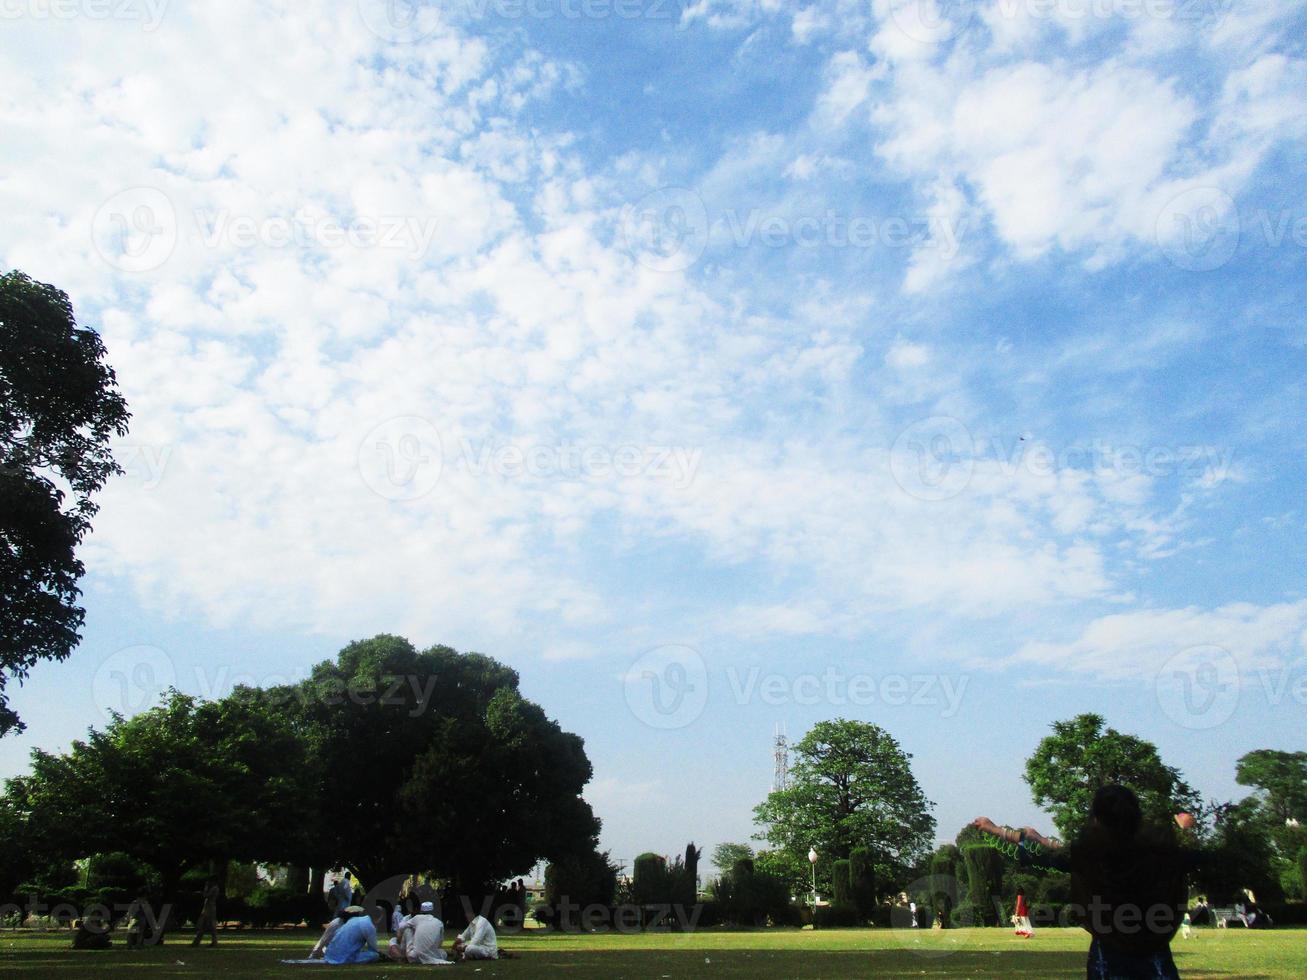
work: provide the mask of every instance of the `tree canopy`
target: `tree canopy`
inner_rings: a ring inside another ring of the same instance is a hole
[[[1069,840],[1086,825],[1093,796],[1100,787],[1112,784],[1126,785],[1137,794],[1146,819],[1168,823],[1175,812],[1195,809],[1199,803],[1198,796],[1184,780],[1178,770],[1164,764],[1155,746],[1145,740],[1113,730],[1098,714],[1086,713],[1067,721],[1053,723],[1053,734],[1043,738],[1025,764],[1025,777],[1037,805],[1051,812],[1060,835]]]
[[[717,845],[713,850],[711,860],[713,865],[722,873],[730,872],[739,861],[753,859],[755,855],[754,849],[750,845],[742,843],[725,842]]]
[[[789,788],[771,793],[755,810],[755,818],[763,827],[762,837],[792,855],[806,854],[810,846],[829,859],[847,859],[855,847],[868,847],[875,856],[875,877],[878,882],[899,881],[930,851],[936,822],[929,812],[932,804],[925,798],[911,770],[910,757],[888,733],[874,724],[839,719],[817,723],[792,749],[793,757]]]
[[[68,296],[61,291],[16,271],[0,275],[0,736],[25,726],[8,704],[6,682],[24,679],[40,660],[65,660],[79,641],[85,611],[77,604],[84,567],[75,554],[97,509],[92,497],[119,469],[107,445],[112,436],[126,434],[129,415],[98,333],[78,326]]]
[[[70,859],[115,851],[156,869],[167,897],[188,869],[236,860],[329,867],[348,865],[368,885],[420,872],[433,874],[475,901],[494,892],[497,882],[525,873],[541,859],[558,860],[593,854],[600,824],[581,795],[592,773],[581,738],[564,731],[518,691],[517,673],[491,658],[438,646],[419,653],[403,638],[385,635],[347,645],[335,660],[318,664],[304,683],[270,689],[239,688],[226,698],[208,703],[173,691],[162,705],[128,719],[119,716],[62,755],[35,751],[30,774],[9,780],[0,805],[0,871],[10,878],[27,873],[21,857],[28,850]]]
[[[456,881],[469,892],[526,872],[540,859],[556,860],[593,851],[600,825],[581,795],[593,772],[579,737],[564,731],[518,691],[518,673],[489,657],[438,645],[420,653],[402,637],[383,635],[345,646],[336,660],[318,664],[303,684],[273,693],[298,714],[322,778],[325,811],[331,814],[318,843],[321,852],[373,879],[395,873],[393,869],[423,869]]]
[[[1247,753],[1239,759],[1236,765],[1236,781],[1241,785],[1254,788],[1258,797],[1271,817],[1281,824],[1289,820],[1307,821],[1307,752],[1291,752],[1262,749]]]

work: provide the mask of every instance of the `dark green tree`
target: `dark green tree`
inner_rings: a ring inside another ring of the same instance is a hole
[[[871,919],[876,911],[875,853],[868,847],[854,847],[850,853],[850,872],[853,903],[862,917],[867,920]]]
[[[727,842],[719,844],[714,848],[712,856],[712,864],[722,873],[730,872],[739,860],[747,858],[752,859],[755,855],[754,849],[749,844]]]
[[[588,853],[568,856],[547,865],[545,873],[545,899],[550,906],[558,906],[564,901],[583,908],[594,905],[608,907],[613,903],[617,885],[618,869],[612,862],[607,852],[592,851]]]
[[[750,859],[741,859],[731,871],[722,874],[713,884],[711,892],[725,921],[745,926],[786,925],[798,924],[798,911],[790,902],[790,890],[785,880],[757,867]]]
[[[150,867],[159,878],[162,901],[175,901],[184,872],[197,866],[222,867],[227,860],[277,861],[297,834],[301,814],[316,805],[302,741],[256,700],[242,696],[206,703],[174,691],[164,704],[128,719],[117,715],[103,731],[91,730],[86,741],[75,741],[66,755],[33,751],[31,774],[8,781],[4,804],[23,819],[27,841],[41,854],[70,859],[113,851]]]
[[[984,844],[967,844],[961,850],[967,874],[967,901],[978,918],[977,924],[994,925],[999,922],[999,909],[996,902],[1001,900],[1004,865],[1004,858],[997,850]]]
[[[1102,716],[1087,713],[1053,725],[1053,734],[1042,739],[1026,763],[1025,777],[1037,805],[1051,812],[1058,831],[1065,840],[1074,836],[1086,825],[1093,796],[1100,787],[1111,784],[1126,785],[1137,794],[1146,819],[1166,825],[1178,811],[1198,808],[1200,800],[1175,768],[1165,765],[1151,743],[1106,727]]]
[[[1208,837],[1207,846],[1215,853],[1216,859],[1200,869],[1197,876],[1205,892],[1219,902],[1239,901],[1243,889],[1252,889],[1260,901],[1278,901],[1282,896],[1275,845],[1266,831],[1266,817],[1255,797],[1216,808],[1213,833]]]
[[[952,926],[953,909],[964,894],[963,883],[966,877],[966,869],[960,849],[955,844],[945,844],[937,848],[930,858],[928,879],[932,912],[939,915],[944,929]]]
[[[540,860],[556,861],[593,852],[600,825],[581,793],[593,774],[581,738],[562,730],[539,706],[521,696],[516,671],[486,656],[438,646],[419,652],[403,638],[385,635],[347,645],[335,660],[318,664],[303,685],[277,692],[277,700],[294,705],[322,778],[322,807],[332,817],[320,830],[312,866],[348,865],[367,883],[422,870],[452,882],[456,892],[475,901],[495,893],[498,882],[526,873]]]
[[[855,847],[868,847],[875,855],[874,875],[880,882],[906,881],[910,871],[928,852],[936,824],[929,812],[932,804],[925,798],[911,771],[910,757],[887,732],[873,724],[841,719],[817,723],[795,747],[790,788],[772,793],[755,811],[755,818],[763,827],[761,837],[800,860],[813,845],[826,860],[847,859]]]
[[[842,859],[834,862],[832,866],[832,904],[842,907],[853,905],[852,896],[852,881],[850,860]]]
[[[85,611],[77,604],[84,567],[75,554],[97,509],[92,497],[119,470],[109,450],[109,439],[126,434],[129,415],[99,335],[77,325],[70,301],[64,292],[14,271],[0,276],[0,735],[23,730],[23,722],[7,703],[6,683],[25,679],[38,661],[66,659],[79,641]]]
[[[1292,820],[1307,822],[1307,752],[1290,752],[1262,749],[1247,753],[1239,759],[1236,765],[1236,781],[1241,785],[1254,788],[1256,797],[1271,820],[1281,826]]]

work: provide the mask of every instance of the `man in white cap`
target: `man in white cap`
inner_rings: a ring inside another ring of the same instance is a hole
[[[389,942],[388,955],[393,961],[431,965],[452,964],[443,948],[444,923],[434,915],[434,904],[428,901],[422,902],[418,913],[403,920],[397,936]]]

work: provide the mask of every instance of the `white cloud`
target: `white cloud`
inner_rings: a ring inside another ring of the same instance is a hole
[[[1148,14],[1108,18],[1069,2],[1043,6],[998,2],[978,8],[903,0],[876,0],[864,37],[876,63],[864,68],[855,49],[838,50],[828,61],[826,86],[815,107],[814,120],[832,139],[841,129],[853,134],[870,118],[874,152],[914,183],[928,213],[960,217],[978,211],[1007,255],[1024,261],[1063,251],[1093,270],[1162,245],[1174,244],[1158,223],[1173,200],[1193,188],[1215,188],[1236,199],[1274,145],[1303,138],[1307,109],[1307,62],[1269,49],[1301,3],[1271,3],[1255,15],[1232,11],[1227,18]],[[914,255],[903,287],[909,293],[924,292],[976,260],[974,245],[959,262],[922,249]],[[1167,62],[1158,55],[1179,47],[1191,55]],[[1108,54],[1086,57],[1090,39]],[[1210,78],[1223,86],[1213,95]]]
[[[887,611],[932,609],[987,618],[1017,606],[1116,595],[1113,562],[1157,553],[1175,529],[1151,481],[1110,474],[1034,473],[975,457],[968,485],[944,502],[917,498],[896,479],[890,448],[915,419],[944,414],[986,424],[943,346],[905,332],[893,340],[872,294],[819,280],[778,313],[753,295],[769,283],[659,272],[633,259],[619,229],[623,205],[664,183],[660,159],[587,160],[571,136],[521,118],[540,99],[576,83],[573,70],[511,45],[500,50],[436,23],[421,45],[389,45],[361,29],[353,5],[277,7],[236,2],[177,15],[151,36],[125,33],[106,46],[84,25],[70,25],[64,61],[48,61],[37,31],[4,53],[6,153],[4,260],[69,290],[84,319],[101,327],[135,418],[129,443],[168,452],[162,479],[148,490],[126,478],[108,487],[86,556],[93,573],[132,582],[146,602],[169,612],[287,628],[480,636],[488,646],[540,619],[579,639],[542,652],[553,660],[583,655],[590,631],[626,629],[634,601],[605,569],[635,540],[686,550],[714,568],[756,563],[802,588],[792,604],[759,597],[758,620],[784,634],[851,628]],[[1120,207],[1165,181],[1174,136],[1193,113],[1171,86],[1140,69],[1056,71],[1028,61],[975,75],[924,61],[893,81],[902,104],[883,106],[884,153],[911,175],[930,175],[931,215],[956,224],[982,206],[1014,249],[1077,248],[1139,230]],[[715,214],[735,195],[794,208],[773,180],[789,166],[798,180],[842,168],[841,156],[769,132],[734,142],[699,186]],[[175,215],[176,247],[148,272],[119,273],[97,253],[92,221],[104,202],[143,184],[162,191]],[[876,70],[848,53],[833,60],[822,112],[832,126],[865,107]],[[1254,126],[1283,122],[1289,65],[1268,63],[1234,83],[1230,104],[1270,107]],[[367,483],[359,454],[385,452],[374,473],[440,474],[415,500]],[[906,288],[923,292],[948,271],[927,242],[912,257]],[[410,435],[378,445],[377,426],[408,416],[438,433],[438,445]],[[1015,159],[1035,168],[1020,187],[994,161]],[[1063,112],[1094,120],[1090,140],[1059,120]]]
[[[1250,674],[1258,669],[1282,666],[1302,658],[1307,626],[1307,600],[1266,605],[1235,603],[1216,608],[1148,609],[1100,617],[1086,625],[1078,638],[1063,642],[1043,641],[1026,643],[1012,658],[1015,662],[1035,665],[1059,672],[1068,672],[1106,681],[1137,680],[1153,681],[1166,662],[1190,649],[1216,647],[1230,652],[1241,671]]]
[[[910,342],[900,338],[890,347],[885,356],[885,361],[889,366],[900,370],[924,367],[930,360],[930,351],[926,346]]]

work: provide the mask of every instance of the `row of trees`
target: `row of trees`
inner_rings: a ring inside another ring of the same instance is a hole
[[[34,751],[30,774],[9,780],[0,801],[0,894],[14,896],[57,866],[102,855],[122,855],[148,869],[155,899],[174,903],[186,872],[209,868],[221,874],[232,860],[312,868],[349,867],[367,885],[418,872],[429,873],[476,903],[495,894],[498,882],[526,873],[542,859],[573,860],[593,855],[600,825],[581,793],[592,772],[581,738],[564,731],[519,692],[517,673],[489,657],[438,646],[420,652],[401,637],[385,635],[347,645],[335,660],[318,664],[301,684],[262,689],[240,688],[219,701],[204,701],[173,691],[161,705],[129,719],[120,716],[62,754]],[[300,875],[305,892],[322,895],[321,871],[314,883]]]
[[[815,869],[817,891],[831,898],[830,921],[850,924],[884,917],[902,895],[950,923],[996,924],[1020,887],[1030,900],[1058,908],[1069,901],[1070,886],[1065,874],[1033,874],[1003,857],[974,827],[963,828],[954,842],[930,851],[935,821],[910,769],[910,758],[882,728],[860,722],[837,720],[817,724],[795,747],[790,787],[771,794],[754,812],[768,849],[755,855],[749,844],[720,844],[713,857],[726,891],[741,864],[781,880],[796,897],[810,891]],[[1026,761],[1025,776],[1035,802],[1050,813],[1058,834],[1069,841],[1084,829],[1093,795],[1101,786],[1118,783],[1135,789],[1148,820],[1169,825],[1173,814],[1184,810],[1200,817],[1194,843],[1219,854],[1194,884],[1217,902],[1232,901],[1247,888],[1265,902],[1307,898],[1307,837],[1299,823],[1307,819],[1307,754],[1259,749],[1239,759],[1235,779],[1254,791],[1241,801],[1204,802],[1176,768],[1166,765],[1152,743],[1108,727],[1100,715],[1086,714],[1055,724]],[[822,857],[814,870],[806,858],[811,847]]]

